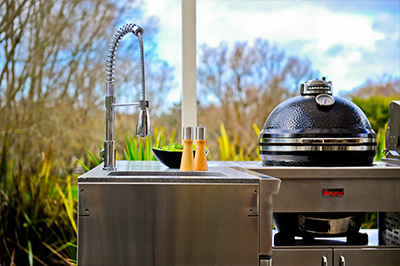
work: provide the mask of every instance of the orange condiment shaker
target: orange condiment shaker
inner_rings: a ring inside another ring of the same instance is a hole
[[[182,137],[183,141],[183,150],[180,168],[180,171],[194,171],[195,167],[194,168],[193,148],[193,128],[191,127],[183,127],[183,133]]]
[[[207,171],[208,169],[206,154],[205,146],[206,140],[206,128],[201,125],[200,123],[199,127],[196,127],[196,142],[195,163],[195,170],[198,171]]]

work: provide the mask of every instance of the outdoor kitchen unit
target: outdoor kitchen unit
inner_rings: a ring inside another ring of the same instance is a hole
[[[327,171],[326,167],[264,167],[258,162],[221,162],[209,161],[209,172],[182,172],[170,169],[155,161],[117,161],[118,171],[103,171],[102,164],[79,177],[78,238],[78,265],[84,266],[89,265],[201,265],[296,266],[301,265],[370,266],[375,265],[400,266],[400,243],[392,241],[399,237],[395,217],[400,213],[400,167],[379,166],[359,167],[333,167]],[[311,213],[328,212],[379,212],[381,217],[391,223],[381,224],[379,229],[360,232],[369,234],[368,243],[364,245],[347,243],[345,237],[303,239],[296,238],[293,245],[274,245],[272,225],[273,214]],[[344,188],[344,197],[324,198],[321,191],[325,188]]]
[[[119,106],[140,105],[136,134],[147,137],[150,133],[150,118],[145,97],[144,56],[142,40],[143,29],[135,24],[126,24],[117,31],[111,40],[107,63],[106,120],[106,139],[101,154],[105,162],[78,178],[78,252],[77,261],[79,266],[123,266],[127,265],[156,266],[298,266],[302,265],[345,266],[400,265],[400,167],[397,163],[400,147],[398,102],[391,106],[391,118],[388,131],[387,162],[376,165],[372,162],[376,151],[376,136],[363,112],[350,101],[334,96],[332,83],[324,78],[311,80],[301,85],[301,95],[283,102],[270,114],[259,137],[259,146],[262,162],[209,162],[207,171],[180,171],[168,168],[156,161],[117,161],[114,136],[114,109]],[[114,65],[116,50],[120,41],[127,33],[133,33],[140,41],[142,64],[142,100],[132,104],[117,104],[114,95]],[[366,212],[379,212],[379,229],[366,232],[359,230]],[[277,229],[273,232],[273,219]]]
[[[196,171],[186,172],[170,169],[155,161],[142,162],[116,161],[116,170],[106,170],[102,164],[79,177],[78,238],[78,265],[153,265],[157,266],[192,265],[299,266],[309,265],[338,266],[400,266],[400,167],[397,161],[400,148],[398,102],[391,103],[391,110],[385,162],[377,164],[372,162],[375,151],[375,135],[363,113],[353,104],[341,98],[332,96],[332,83],[323,79],[310,81],[302,86],[303,95],[282,104],[276,110],[282,110],[281,106],[296,106],[282,109],[302,122],[285,121],[280,124],[269,118],[260,136],[260,152],[263,162],[209,162],[209,171],[204,172]],[[379,229],[369,230],[359,230],[366,212],[377,212],[379,216]],[[317,121],[318,114],[329,118],[332,109],[336,118]],[[342,128],[325,128],[337,122]],[[343,109],[346,116],[344,120],[338,109]],[[291,129],[284,129],[282,125],[293,125]],[[274,219],[277,230],[271,230]],[[274,110],[272,117],[280,117]],[[314,91],[307,95],[306,88]],[[319,127],[312,128],[313,123]]]

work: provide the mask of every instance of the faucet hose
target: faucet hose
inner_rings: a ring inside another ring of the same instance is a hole
[[[140,45],[141,63],[141,72],[142,78],[141,76],[142,84],[142,100],[143,100],[141,105],[141,109],[146,109],[145,102],[145,73],[144,56],[144,52],[142,36],[142,32],[139,32],[137,35],[139,39]]]
[[[132,23],[129,23],[122,26],[117,30],[113,36],[110,41],[109,46],[107,57],[106,71],[107,89],[107,96],[114,96],[114,86],[115,82],[114,78],[115,70],[116,51],[120,42],[125,35],[131,32],[139,38],[140,45],[141,63],[142,93],[142,97],[143,103],[145,100],[145,74],[144,57],[144,53],[142,35],[144,31],[140,26]]]

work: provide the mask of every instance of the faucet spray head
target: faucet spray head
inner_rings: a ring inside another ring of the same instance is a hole
[[[143,137],[149,136],[151,133],[150,114],[149,115],[148,105],[148,101],[145,101],[145,103],[142,99],[140,102],[140,106],[139,110],[137,123],[136,128],[136,135]]]

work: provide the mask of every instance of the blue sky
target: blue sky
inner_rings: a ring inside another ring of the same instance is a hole
[[[318,70],[321,75],[333,81],[334,93],[349,91],[362,85],[367,79],[378,80],[384,75],[395,77],[400,77],[400,0],[385,1],[381,0],[369,1],[359,0],[355,1],[323,0],[297,1],[282,0],[246,1],[197,0],[197,47],[204,43],[210,46],[218,46],[221,41],[227,41],[231,48],[236,41],[247,41],[251,44],[254,39],[261,37],[268,40],[285,51],[287,55],[292,55],[302,59],[309,59],[313,64],[313,69]],[[181,86],[181,0],[146,0],[144,9],[147,15],[152,15],[158,17],[160,21],[160,30],[158,37],[159,44],[157,48],[159,56],[175,68],[175,74],[178,86],[169,99],[175,101],[180,98]]]

